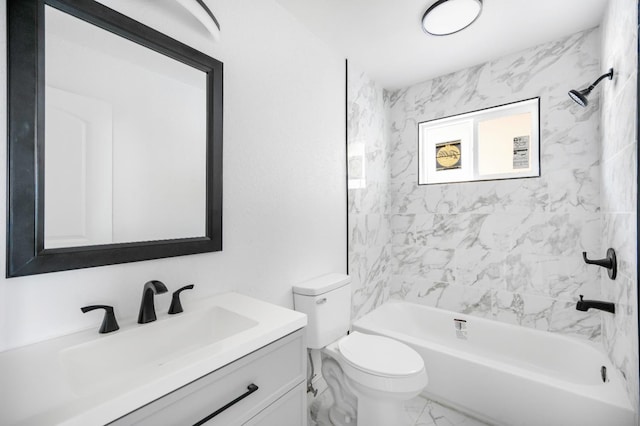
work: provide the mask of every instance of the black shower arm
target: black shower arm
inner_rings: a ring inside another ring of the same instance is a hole
[[[600,77],[585,90],[588,92],[589,92],[595,88],[603,79],[609,77],[607,78],[612,79],[613,75],[613,68],[610,68],[609,72],[600,76]]]

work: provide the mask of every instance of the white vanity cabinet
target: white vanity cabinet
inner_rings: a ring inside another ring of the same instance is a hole
[[[206,424],[208,426],[218,425],[287,426],[305,426],[307,421],[305,379],[306,375],[306,355],[304,330],[300,329],[229,364],[154,401],[111,423],[115,426],[134,425],[162,426]]]

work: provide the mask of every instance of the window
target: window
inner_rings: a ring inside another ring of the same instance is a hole
[[[444,118],[419,123],[419,144],[418,148],[419,170],[418,184],[431,184],[532,177],[540,177],[539,156],[539,97],[518,102]]]

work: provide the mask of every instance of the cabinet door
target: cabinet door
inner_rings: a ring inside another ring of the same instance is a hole
[[[111,425],[118,426],[140,425],[147,426],[166,426],[204,424],[199,422],[205,421],[208,426],[219,425],[241,425],[305,380],[306,368],[306,351],[303,330],[299,330],[191,383],[115,421]]]
[[[261,412],[246,423],[245,426],[307,426],[306,396],[306,389],[304,381]]]

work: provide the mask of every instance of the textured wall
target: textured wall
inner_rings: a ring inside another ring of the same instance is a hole
[[[383,89],[370,79],[353,64],[349,63],[347,92],[349,177],[348,204],[349,234],[349,271],[352,280],[353,300],[352,318],[356,319],[380,304],[388,298],[388,286],[391,276],[391,257],[389,215],[389,159],[386,108]],[[359,175],[364,168],[364,177]]]
[[[614,80],[602,82],[602,122],[601,126],[602,140],[601,153],[602,163],[601,199],[603,221],[601,254],[610,246],[616,250],[618,263],[618,277],[612,282],[603,270],[601,276],[603,299],[616,302],[616,315],[603,315],[603,342],[613,363],[622,370],[627,378],[628,391],[634,406],[638,408],[638,350],[637,273],[637,124],[637,20],[638,6],[636,0],[610,0],[602,26],[602,50],[601,73],[607,72],[609,68],[614,68]]]
[[[585,265],[580,257],[583,250],[596,255],[600,253],[599,164],[599,111],[597,93],[592,94],[592,108],[582,110],[566,96],[569,89],[587,84],[600,70],[600,33],[594,29],[390,93],[391,135],[391,224],[394,271],[391,283],[391,297],[541,329],[598,340],[601,332],[600,312],[576,312],[575,303],[579,294],[599,298],[599,271]],[[427,120],[457,114],[539,96],[541,108],[541,178],[417,186],[417,123]]]

